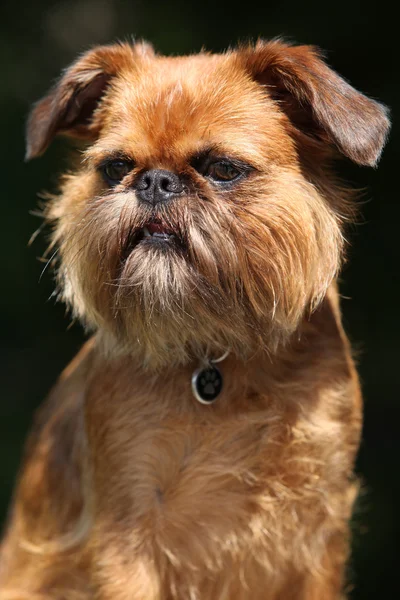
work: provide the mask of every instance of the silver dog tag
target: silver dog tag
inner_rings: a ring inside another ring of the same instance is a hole
[[[193,373],[192,380],[192,390],[195,397],[201,404],[212,404],[217,398],[222,391],[223,383],[223,378],[219,369],[214,366],[210,366],[206,368],[199,368]]]

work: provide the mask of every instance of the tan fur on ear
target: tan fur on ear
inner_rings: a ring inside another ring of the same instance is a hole
[[[261,41],[254,47],[243,49],[241,54],[247,68],[260,83],[267,85],[271,95],[277,99],[296,125],[304,125],[308,135],[312,124],[318,136],[334,143],[343,154],[360,165],[374,166],[378,161],[390,127],[389,114],[387,107],[367,97],[356,90],[322,61],[320,50],[310,46],[292,46],[276,40],[268,43]]]
[[[98,126],[91,121],[94,112],[112,77],[126,68],[131,67],[134,61],[152,53],[152,47],[148,44],[140,43],[133,46],[126,43],[107,46],[101,46],[86,53],[67,69],[59,81],[48,94],[36,104],[29,117],[27,127],[27,142],[26,159],[35,158],[44,152],[56,134],[63,133],[82,139],[93,140],[98,132]]]

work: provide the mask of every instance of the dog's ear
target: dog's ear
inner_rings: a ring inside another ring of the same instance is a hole
[[[239,54],[245,62],[245,66],[257,81],[266,86],[271,96],[276,99],[295,125],[306,133],[314,135],[326,142],[334,143],[341,152],[355,162],[361,165],[375,166],[378,161],[385,142],[390,125],[388,109],[383,105],[364,96],[326,65],[317,49],[311,46],[292,46],[277,40],[269,42],[258,42],[256,46],[251,48],[243,48]]]
[[[138,57],[151,54],[153,49],[148,44],[142,43],[133,45],[125,43],[106,46],[99,46],[87,52],[68,68],[48,94],[35,105],[29,117],[27,127],[27,143],[26,160],[42,155],[56,134],[61,133],[70,135],[81,139],[94,140],[98,132],[98,127],[92,120],[93,114],[100,100],[105,92],[113,77],[125,69],[130,68]]]

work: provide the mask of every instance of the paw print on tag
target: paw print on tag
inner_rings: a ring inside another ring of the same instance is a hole
[[[206,369],[202,369],[195,372],[193,376],[192,383],[193,392],[196,398],[199,402],[207,404],[213,402],[221,392],[223,383],[221,372],[215,367],[213,366]]]

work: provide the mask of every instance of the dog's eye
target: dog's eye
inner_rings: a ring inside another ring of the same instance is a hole
[[[103,175],[107,182],[111,185],[115,185],[118,183],[132,170],[133,166],[132,162],[127,160],[117,159],[109,161],[102,166]]]
[[[196,171],[216,185],[223,186],[235,183],[248,175],[255,170],[252,165],[235,157],[230,158],[216,155],[208,150],[192,156],[191,165]]]
[[[204,174],[207,177],[218,183],[230,182],[240,177],[241,173],[233,164],[227,161],[219,161],[210,164]]]

